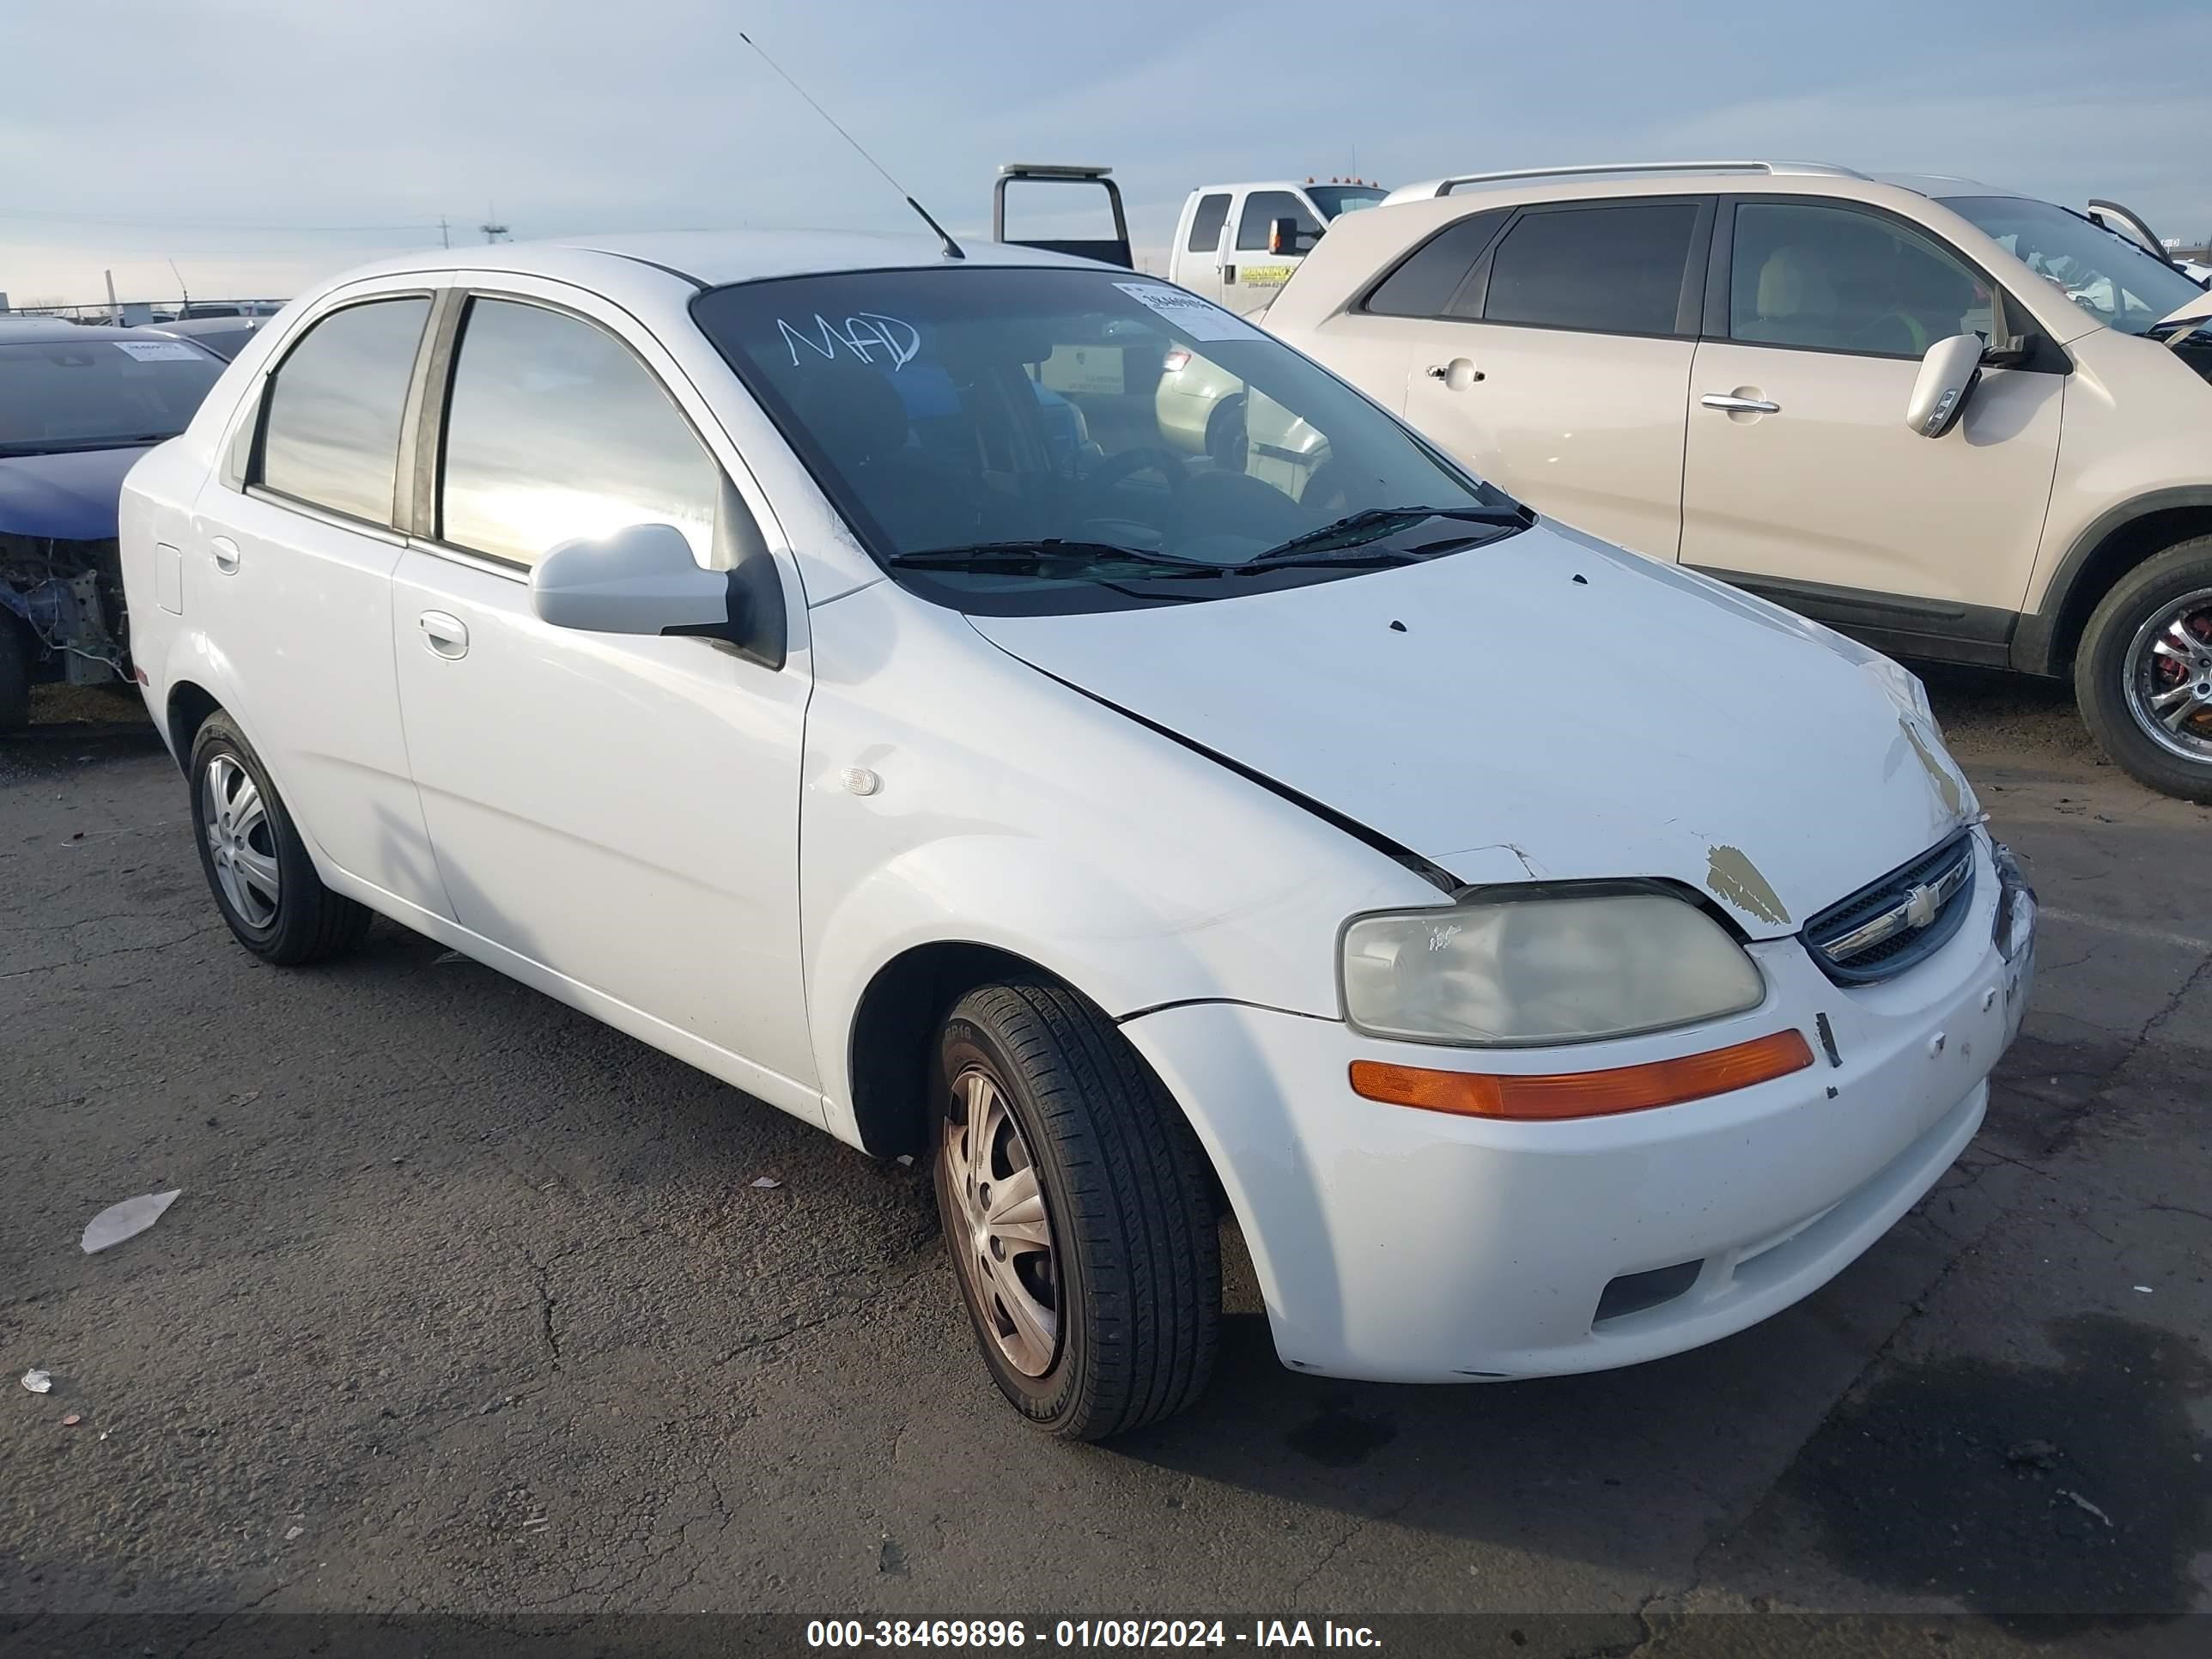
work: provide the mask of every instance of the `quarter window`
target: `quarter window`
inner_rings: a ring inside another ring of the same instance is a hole
[[[1239,220],[1236,246],[1239,251],[1268,251],[1271,224],[1275,218],[1292,218],[1301,240],[1317,235],[1322,227],[1298,197],[1291,192],[1279,191],[1253,191],[1246,198]]]
[[[1218,250],[1222,228],[1226,219],[1230,201],[1228,193],[1207,195],[1201,198],[1194,213],[1186,246],[1188,252],[1211,253]]]
[[[623,344],[599,328],[573,316],[527,303],[481,298],[471,301],[460,339],[445,424],[440,498],[439,537],[451,544],[527,567],[566,541],[647,523],[668,523],[684,532],[701,565],[714,566],[714,525],[723,488],[720,469],[650,372]]]
[[[1926,237],[1893,221],[1843,207],[1746,201],[1735,209],[1729,297],[1730,337],[1742,342],[1917,358],[1936,342],[1964,332],[1992,332],[1991,291],[1981,278]]]
[[[1370,297],[1365,309],[1378,314],[1424,318],[1442,317],[1451,313],[1451,301],[1510,210],[1500,209],[1475,214],[1453,223],[1418,249],[1386,277]]]
[[[258,482],[274,492],[382,526],[392,523],[399,434],[417,348],[430,305],[427,297],[413,296],[348,306],[313,325],[286,357],[270,382]]]
[[[1656,335],[1675,334],[1685,271],[1698,210],[1688,202],[1639,204],[1526,212],[1506,234],[1493,257],[1483,315],[1487,322],[1541,325],[1597,332]]]

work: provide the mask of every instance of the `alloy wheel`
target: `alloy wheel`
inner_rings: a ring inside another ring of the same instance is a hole
[[[2168,750],[2195,763],[2212,762],[2212,587],[2196,591],[2164,605],[2138,629],[2130,646],[2125,671],[2129,709],[2144,732]]]

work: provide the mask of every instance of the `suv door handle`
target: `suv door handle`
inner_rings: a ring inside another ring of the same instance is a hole
[[[217,536],[211,538],[210,547],[213,561],[219,571],[224,574],[235,574],[240,568],[240,550],[232,539],[224,536]]]
[[[1736,396],[1732,394],[1707,393],[1701,397],[1700,401],[1704,407],[1730,412],[1769,414],[1780,412],[1780,405],[1769,400]]]
[[[458,659],[465,655],[469,647],[469,635],[465,625],[458,618],[443,611],[432,611],[421,613],[419,623],[429,648],[435,653],[447,659]]]

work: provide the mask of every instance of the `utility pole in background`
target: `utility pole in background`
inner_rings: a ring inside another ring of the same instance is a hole
[[[179,318],[189,315],[189,294],[180,272],[172,258],[167,262],[179,283],[181,303],[179,310]]]
[[[503,239],[511,240],[508,225],[498,222],[495,206],[488,204],[487,220],[477,228],[484,234],[486,244],[496,243]]]
[[[441,235],[441,247],[449,250],[451,246],[447,216],[441,215],[439,223]]]
[[[111,321],[120,322],[121,312],[118,301],[111,268],[103,271],[104,275]]]

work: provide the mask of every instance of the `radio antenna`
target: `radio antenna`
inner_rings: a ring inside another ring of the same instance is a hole
[[[876,159],[745,32],[738,31],[739,38],[895,190],[940,240],[945,258],[964,259],[964,252],[951,234]]]

